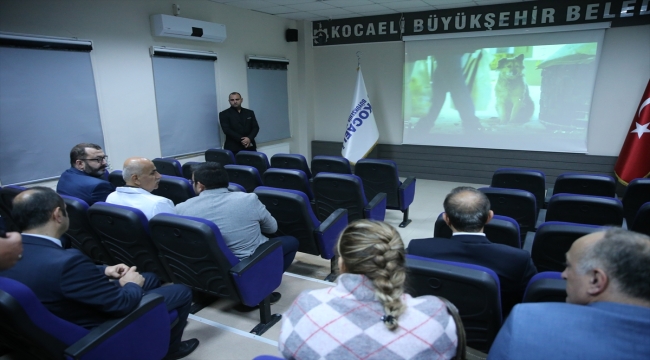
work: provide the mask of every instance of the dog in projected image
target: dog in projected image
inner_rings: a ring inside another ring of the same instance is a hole
[[[514,58],[504,58],[499,60],[497,70],[499,70],[499,76],[494,90],[496,99],[496,109],[500,119],[500,124],[524,123],[530,120],[534,111],[534,104],[529,92],[529,88],[525,81],[523,72],[524,68],[523,61],[525,55],[521,54]]]

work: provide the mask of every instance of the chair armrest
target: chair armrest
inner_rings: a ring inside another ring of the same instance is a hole
[[[250,307],[256,306],[276,289],[280,286],[282,279],[284,259],[281,241],[273,239],[271,239],[265,243],[260,245],[251,256],[241,261],[230,270],[230,274],[236,285],[236,289],[240,299],[243,304]]]
[[[384,221],[386,209],[387,193],[379,193],[364,207],[365,218],[368,219],[380,221]]]
[[[540,209],[538,213],[538,217],[536,222],[535,229],[539,228],[546,220],[547,209]]]
[[[547,208],[548,204],[549,201],[553,194],[554,188],[555,187],[549,187],[546,191],[544,205],[543,203],[543,208]]]
[[[322,222],[318,228],[314,230],[317,238],[319,239],[318,244],[321,255],[322,258],[329,259],[334,258],[334,247],[339,235],[348,224],[348,209],[337,209],[323,222]]]
[[[264,257],[273,252],[276,248],[281,247],[281,242],[271,239],[265,243],[260,245],[252,255],[245,259],[241,261],[231,269],[230,268],[230,272],[238,275],[248,270],[264,258]]]
[[[400,210],[405,211],[403,210],[407,209],[410,205],[414,201],[416,177],[408,177],[400,186],[398,190],[398,196],[400,200]]]
[[[536,233],[531,231],[529,231],[526,235],[523,247],[523,249],[529,253],[530,254],[532,254],[532,248],[534,240]]]
[[[170,321],[169,314],[163,301],[163,296],[159,294],[146,294],[141,300],[137,308],[127,315],[121,318],[107,321],[92,330],[85,336],[69,347],[64,351],[65,355],[69,356],[74,359],[80,359],[87,355],[90,358],[94,357],[88,354],[92,352],[99,354],[110,350],[110,346],[120,342],[115,339],[109,340],[107,346],[102,346],[106,340],[116,335],[124,338],[124,342],[137,343],[141,340],[145,341],[145,351],[150,353],[152,344],[150,340],[155,337],[154,331],[161,331],[161,335],[160,339],[163,340],[160,345],[161,356],[164,356],[168,350],[170,337]],[[123,330],[145,315],[156,321],[147,326],[152,332],[143,336],[144,340],[137,337],[142,326],[132,326],[131,329],[120,333]],[[140,354],[143,356],[156,356],[156,354]]]

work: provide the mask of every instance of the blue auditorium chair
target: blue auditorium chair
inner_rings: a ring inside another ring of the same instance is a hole
[[[153,272],[165,282],[170,282],[170,277],[158,256],[158,252],[150,236],[148,221],[145,215],[138,209],[130,207],[102,202],[97,202],[88,209],[89,220],[91,225],[114,260],[118,263],[123,263],[129,266],[137,266],[138,272]]]
[[[60,195],[66,203],[66,209],[69,220],[69,227],[65,235],[70,241],[71,247],[78,249],[90,258],[96,263],[111,265],[117,264],[91,226],[88,217],[88,213],[89,205],[84,201],[75,197],[64,195]]]
[[[490,187],[526,190],[535,196],[537,206],[542,207],[544,203],[546,188],[546,182],[544,173],[537,170],[510,168],[504,168],[494,171]]]
[[[521,240],[519,226],[515,220],[506,216],[494,215],[493,219],[488,223],[485,226],[483,231],[490,242],[507,245],[517,248],[521,248]],[[433,237],[452,238],[452,230],[445,222],[443,218],[443,213],[441,213],[435,221]]]
[[[407,177],[404,182],[399,180],[399,175],[396,163],[390,160],[374,159],[361,159],[355,165],[355,174],[361,178],[363,183],[366,198],[372,198],[380,193],[387,193],[387,209],[400,210],[403,214],[403,220],[398,227],[405,227],[412,221],[408,218],[409,212],[409,207],[414,199],[416,181],[415,177]]]
[[[324,221],[334,212],[338,209],[342,208],[348,210],[348,220],[351,222],[361,219],[366,219],[379,221],[383,221],[385,217],[386,205],[386,193],[378,193],[374,198],[368,201],[365,195],[362,181],[357,175],[330,173],[319,173],[314,178],[313,185],[317,208],[317,216],[319,220]]]
[[[190,161],[188,161],[182,165],[182,171],[183,177],[189,180],[193,179],[192,178],[193,173],[194,169],[197,165],[202,164],[202,162]]]
[[[487,353],[502,324],[501,300],[500,295],[500,282],[498,276],[490,269],[481,266],[457,262],[439,260],[411,255],[406,255],[406,265],[409,279],[407,288],[412,296],[433,295],[445,298],[456,306],[460,315],[465,328],[468,346]]]
[[[608,197],[615,197],[616,183],[613,177],[600,174],[578,174],[566,173],[558,176],[553,187],[549,188],[545,199],[545,207],[547,206],[551,196],[562,193],[601,196]]]
[[[510,217],[516,220],[520,227],[521,237],[523,239],[529,231],[534,231],[538,214],[536,198],[531,192],[525,190],[488,187],[484,187],[478,189],[488,197],[491,205],[491,209],[495,215],[500,215]]]
[[[167,354],[170,338],[170,320],[175,320],[177,316],[176,310],[169,314],[160,294],[146,294],[136,309],[124,317],[109,320],[95,328],[90,330],[61,319],[46,309],[30,288],[17,281],[0,277],[0,331],[3,344],[11,349],[12,355],[18,358],[41,359],[84,359],[93,360],[126,359],[161,359]]]
[[[324,259],[331,260],[331,272],[325,280],[333,280],[338,267],[334,249],[339,236],[348,223],[347,209],[338,209],[322,222],[318,220],[312,210],[308,197],[302,191],[272,188],[264,186],[255,189],[255,193],[278,223],[277,236],[291,235],[299,240],[299,252],[320,256]]]
[[[8,185],[0,188],[0,215],[4,221],[6,231],[21,231],[15,223],[11,215],[11,211],[13,207],[12,203],[14,198],[21,192],[28,188],[14,185]]]
[[[123,178],[123,175],[122,170],[113,170],[108,176],[108,180],[115,188],[120,187],[122,187],[126,185],[126,183]]]
[[[637,212],[637,214],[633,221],[629,227],[629,230],[645,234],[650,236],[650,202],[646,202],[645,204],[641,206]]]
[[[291,169],[300,170],[304,172],[308,179],[312,179],[312,174],[306,159],[303,155],[297,154],[288,154],[280,153],[272,156],[270,162],[271,168]]]
[[[228,189],[231,192],[246,192],[245,188],[242,186],[236,183],[229,182]]]
[[[225,165],[224,167],[228,175],[229,180],[231,183],[235,183],[241,185],[247,193],[253,192],[255,188],[262,185],[263,183],[258,170],[254,167],[246,165]]]
[[[538,217],[537,225],[540,226],[543,222],[554,221],[568,222],[582,224],[601,225],[624,226],[624,214],[622,202],[616,198],[586,195],[578,195],[561,193],[561,194],[554,195],[550,198],[547,209],[540,210]]]
[[[338,156],[333,156],[317,155],[312,159],[311,164],[311,169],[313,177],[322,172],[345,174],[352,174],[352,170],[349,161],[345,158]]]
[[[561,272],[544,271],[537,274],[530,279],[523,297],[523,303],[532,302],[565,302],[567,296],[566,289],[566,280],[562,279]]]
[[[314,197],[309,179],[305,173],[301,170],[277,168],[270,168],[262,175],[262,181],[265,186],[276,188],[295,190],[305,193],[311,202],[314,202]]]
[[[636,215],[640,207],[647,202],[650,202],[650,178],[638,178],[629,182],[622,198],[622,201],[624,209],[625,218],[628,224],[633,222]]]
[[[164,197],[172,201],[175,205],[183,202],[195,196],[196,196],[191,181],[183,177],[162,175],[157,188],[152,191],[152,194]]]
[[[174,176],[179,177],[183,177],[182,167],[179,161],[173,158],[166,157],[164,158],[156,158],[152,160],[155,166],[157,171],[162,175]]]
[[[250,333],[261,335],[281,319],[281,314],[271,314],[270,295],[281,283],[283,271],[283,253],[280,241],[271,239],[260,245],[252,255],[240,261],[227,247],[217,226],[212,222],[204,219],[167,214],[158,214],[152,218],[149,224],[152,237],[165,267],[169,272],[174,283],[183,284],[194,290],[213,297],[226,297],[250,307],[260,306],[260,322]],[[193,307],[193,313],[198,310]]]
[[[524,244],[524,250],[530,251],[532,260],[539,272],[546,271],[563,271],[565,267],[565,256],[568,251],[575,240],[585,235],[601,230],[601,226],[552,221],[541,224],[535,233],[529,233]]]
[[[216,162],[223,166],[227,165],[236,164],[236,160],[234,155],[230,150],[213,148],[206,150],[205,155],[205,162]]]
[[[256,168],[261,176],[270,166],[269,161],[267,157],[264,153],[256,151],[248,151],[244,150],[239,152],[234,156],[238,165],[246,165],[251,166]]]

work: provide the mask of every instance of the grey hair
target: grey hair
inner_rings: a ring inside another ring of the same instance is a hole
[[[129,182],[132,176],[135,175],[142,175],[142,174],[144,167],[144,162],[140,161],[130,161],[125,164],[124,164],[122,176],[125,182]]]
[[[616,285],[621,292],[632,297],[650,301],[650,283],[647,278],[650,273],[650,237],[642,234],[618,228],[610,228],[605,231],[604,236],[585,250],[577,265],[579,272],[583,274],[598,268],[603,270]]]

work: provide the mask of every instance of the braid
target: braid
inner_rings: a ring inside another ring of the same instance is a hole
[[[398,326],[398,318],[405,310],[405,306],[401,301],[401,297],[404,291],[405,273],[405,254],[403,242],[398,232],[391,226],[384,223],[361,220],[350,225],[345,229],[339,242],[339,253],[347,270],[352,273],[363,274],[371,280],[375,289],[375,295],[384,308],[385,315],[382,319],[389,330],[395,330]]]

